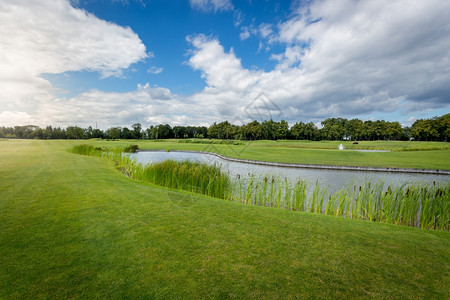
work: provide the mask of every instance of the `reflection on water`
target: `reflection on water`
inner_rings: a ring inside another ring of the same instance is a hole
[[[235,177],[239,174],[243,178],[247,178],[251,173],[258,177],[269,176],[278,176],[293,181],[300,179],[307,181],[310,188],[317,180],[322,187],[328,187],[328,191],[332,192],[337,190],[341,187],[345,187],[351,184],[359,185],[368,180],[372,182],[384,180],[386,184],[396,184],[401,181],[424,182],[432,183],[433,181],[445,183],[449,181],[450,176],[444,175],[405,173],[377,172],[363,171],[336,170],[301,168],[296,168],[258,165],[241,162],[233,162],[222,159],[216,156],[204,153],[186,152],[177,152],[142,151],[130,155],[140,163],[144,164],[163,161],[169,159],[181,161],[184,160],[190,160],[220,165],[224,171],[228,172],[231,177]]]

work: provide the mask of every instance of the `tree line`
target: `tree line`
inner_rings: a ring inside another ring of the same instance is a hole
[[[215,123],[208,127],[202,126],[171,126],[167,124],[154,125],[144,129],[140,123],[135,123],[130,127],[112,127],[106,130],[94,129],[90,126],[86,128],[75,126],[69,126],[65,128],[48,126],[44,128],[32,125],[8,127],[0,127],[0,138],[39,139],[88,139],[92,138],[113,139],[169,139],[174,138],[178,139],[203,138],[250,140],[273,140],[284,139],[317,141],[322,140],[402,140],[435,141],[448,141],[450,134],[450,113],[439,117],[416,120],[411,127],[402,127],[399,122],[391,122],[382,120],[370,121],[364,121],[357,119],[329,118],[321,122],[321,129],[311,122],[307,123],[297,122],[291,126],[284,120],[279,121],[269,120],[259,122],[255,120],[243,125],[234,125],[227,121]]]

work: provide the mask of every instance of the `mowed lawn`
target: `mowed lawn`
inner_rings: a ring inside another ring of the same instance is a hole
[[[0,144],[0,298],[137,298],[178,299],[223,298],[251,299],[322,298],[422,299],[445,299],[450,293],[450,236],[449,232],[427,231],[414,228],[244,205],[141,183],[131,180],[116,170],[112,162],[99,158],[70,154],[67,149],[81,142],[67,141],[2,140]]]

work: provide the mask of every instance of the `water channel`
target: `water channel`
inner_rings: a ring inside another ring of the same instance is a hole
[[[300,179],[308,181],[308,186],[311,187],[319,180],[320,185],[327,188],[329,192],[333,192],[349,185],[359,185],[367,181],[374,182],[382,180],[387,184],[395,185],[405,181],[410,182],[423,182],[431,184],[434,181],[442,183],[448,183],[450,179],[450,175],[410,173],[377,172],[369,171],[339,170],[320,169],[293,167],[287,167],[260,165],[243,162],[229,161],[211,154],[193,152],[173,151],[169,152],[155,151],[141,151],[130,155],[139,163],[145,164],[159,162],[169,159],[179,161],[188,160],[220,165],[223,170],[231,175],[230,177],[235,178],[238,174],[244,179],[253,174],[257,177],[270,176],[276,176],[289,179],[294,182]]]

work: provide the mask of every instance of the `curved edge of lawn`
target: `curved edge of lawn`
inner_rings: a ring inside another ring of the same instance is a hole
[[[199,153],[212,155],[228,161],[253,164],[279,167],[298,168],[324,169],[339,170],[361,171],[382,172],[405,173],[435,174],[442,175],[450,175],[450,170],[434,169],[421,169],[405,168],[383,167],[374,167],[354,166],[332,165],[308,164],[273,162],[264,161],[245,159],[241,159],[224,156],[220,154],[213,152],[204,151],[182,150],[170,150],[170,152],[178,152]],[[167,152],[167,150],[161,150],[137,150],[137,152]]]

